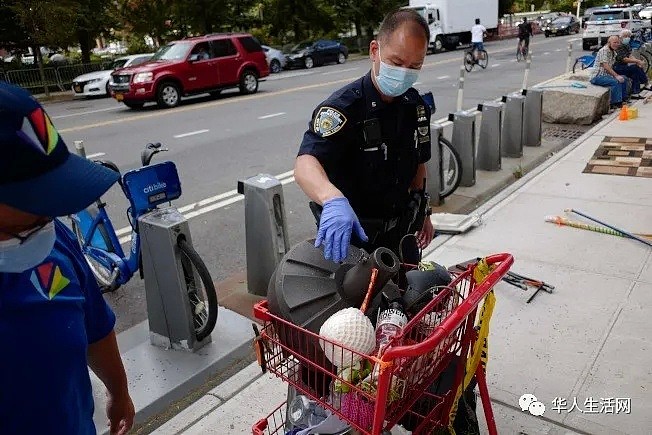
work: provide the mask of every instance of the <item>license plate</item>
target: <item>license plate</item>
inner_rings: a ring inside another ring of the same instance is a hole
[[[124,95],[121,93],[116,93],[115,96],[114,96],[117,101],[123,101],[124,99]]]
[[[75,92],[80,93],[82,92],[82,90],[81,86],[77,85],[75,85],[74,88]]]

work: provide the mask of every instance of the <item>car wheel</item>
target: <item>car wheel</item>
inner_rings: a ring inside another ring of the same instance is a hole
[[[277,59],[273,59],[270,64],[270,71],[273,73],[277,73],[281,72],[282,69],[281,64]]]
[[[124,103],[128,108],[136,110],[142,109],[144,107],[144,103],[140,102],[124,102]]]
[[[342,64],[346,62],[346,57],[343,52],[342,54],[341,51],[338,56],[338,64]]]
[[[547,39],[550,35],[550,33],[546,31],[544,34]]]
[[[314,66],[314,62],[312,58],[312,57],[309,56],[304,59],[304,64],[305,68],[309,69],[313,67]]]
[[[106,92],[106,96],[109,97],[111,96],[109,85],[108,81],[105,87]]]
[[[252,70],[245,70],[240,79],[240,83],[239,87],[242,94],[252,94],[257,92],[259,83],[257,74]]]
[[[178,106],[180,102],[180,91],[178,85],[173,82],[164,82],[159,85],[157,92],[157,102],[160,108],[172,108]]]

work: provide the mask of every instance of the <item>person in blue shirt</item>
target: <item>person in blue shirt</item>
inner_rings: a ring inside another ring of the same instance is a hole
[[[418,247],[423,249],[432,241],[434,230],[429,216],[430,208],[425,190],[426,162],[431,158],[430,107],[413,87],[424,62],[430,36],[427,22],[414,10],[397,10],[387,15],[380,27],[377,39],[370,43],[371,69],[366,75],[335,92],[315,109],[299,150],[294,172],[296,181],[312,202],[311,207],[318,220],[317,247],[323,245],[325,258],[338,262],[347,257],[350,244],[369,251],[381,246],[389,248],[399,255],[403,237],[416,235]]]
[[[40,104],[24,90],[0,81],[0,226],[0,337],[2,344],[0,355],[0,435],[84,435],[97,433],[93,421],[94,405],[88,366],[99,377],[107,388],[108,402],[106,411],[111,434],[126,434],[133,424],[134,410],[114,332],[115,316],[106,303],[71,231],[56,218],[82,210],[110,188],[118,179],[117,173],[71,153]]]

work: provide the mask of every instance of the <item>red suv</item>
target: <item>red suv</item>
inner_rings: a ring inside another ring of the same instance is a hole
[[[160,48],[153,56],[149,62],[130,68],[121,69],[113,73],[109,85],[113,97],[133,109],[140,109],[146,102],[156,101],[160,107],[169,108],[177,106],[182,96],[201,93],[219,94],[222,89],[238,87],[243,94],[249,94],[257,92],[260,79],[269,76],[269,69],[263,49],[256,39],[249,34],[239,33],[215,34],[172,42]]]

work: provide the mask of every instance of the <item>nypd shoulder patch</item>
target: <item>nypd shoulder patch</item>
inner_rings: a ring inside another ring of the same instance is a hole
[[[334,134],[341,130],[347,121],[346,116],[336,109],[327,106],[323,106],[319,110],[314,118],[313,128],[316,133],[323,137],[326,137]]]

